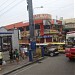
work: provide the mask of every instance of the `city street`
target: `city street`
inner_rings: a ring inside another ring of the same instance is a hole
[[[59,56],[53,57],[49,57],[44,60],[41,61],[32,65],[26,67],[18,70],[10,74],[11,75],[75,75],[75,61],[69,61],[68,58],[66,58],[64,54],[60,54]]]
[[[74,4],[75,4],[74,0],[0,0],[0,75],[75,75],[75,22],[74,8]],[[74,57],[74,60],[71,59],[73,59]]]

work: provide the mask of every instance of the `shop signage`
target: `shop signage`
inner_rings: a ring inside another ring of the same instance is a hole
[[[34,15],[33,18],[36,19],[52,19],[52,16],[49,14],[36,14],[38,15]]]
[[[54,24],[61,25],[62,25],[62,21],[58,20],[55,20],[54,18]]]
[[[43,25],[51,25],[51,20],[43,20]]]
[[[21,34],[22,37],[26,37],[30,35],[29,32],[30,31],[22,31]]]
[[[44,29],[44,34],[49,34],[50,33],[50,29]]]
[[[49,38],[53,36],[51,35],[46,35],[42,36],[38,36],[38,38]]]
[[[60,25],[65,25],[65,22],[60,20],[53,19],[52,21],[51,19],[51,24]]]
[[[58,30],[50,30],[50,33],[59,33]]]

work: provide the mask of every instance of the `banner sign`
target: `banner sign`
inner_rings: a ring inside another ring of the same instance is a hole
[[[51,24],[60,25],[65,25],[65,22],[60,20],[53,19],[52,21],[51,19]]]
[[[38,36],[38,38],[49,38],[53,36],[51,35],[46,35],[42,36]]]

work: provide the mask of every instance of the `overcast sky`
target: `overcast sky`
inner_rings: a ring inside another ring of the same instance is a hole
[[[68,18],[74,18],[74,0],[32,0],[33,4],[33,14],[44,14],[42,13],[47,14],[51,14],[52,16],[52,18],[56,18],[56,15],[58,19],[61,17],[65,18],[63,19]],[[0,27],[3,26],[11,24],[18,22],[25,21],[23,22],[28,21],[28,16],[27,5],[26,0],[0,0]],[[43,6],[43,8],[38,8],[36,7],[41,7],[39,6]]]

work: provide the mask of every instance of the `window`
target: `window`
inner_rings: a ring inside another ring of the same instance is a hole
[[[24,31],[24,28],[20,27],[19,29],[20,31]]]
[[[46,38],[46,42],[52,42],[52,37],[50,38]]]
[[[55,25],[55,29],[59,31],[60,31],[60,29],[61,25]]]
[[[44,25],[44,29],[50,29],[50,25]]]
[[[44,43],[44,38],[41,38],[40,41],[40,43]]]
[[[39,24],[35,24],[35,29],[40,29],[40,25]]]
[[[3,42],[6,43],[7,43],[9,39],[7,37],[3,37]]]
[[[26,31],[29,31],[29,26],[27,26],[26,29]]]

